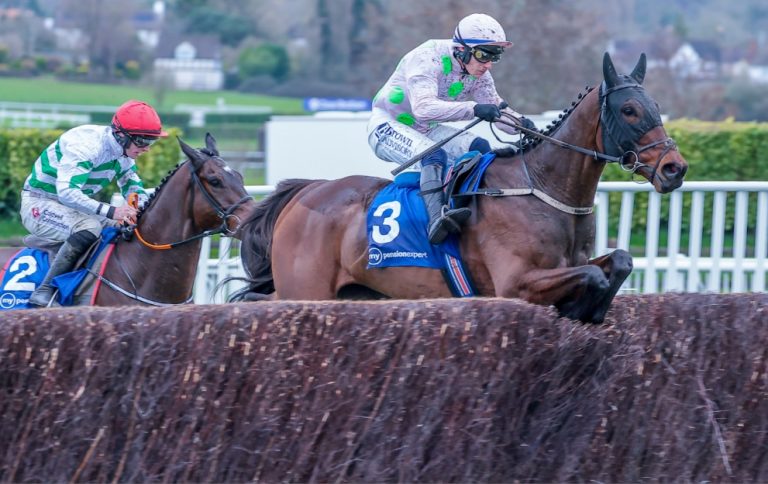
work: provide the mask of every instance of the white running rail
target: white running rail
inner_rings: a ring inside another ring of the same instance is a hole
[[[597,224],[596,253],[601,254],[615,248],[629,249],[631,235],[645,241],[643,254],[635,256],[633,273],[624,285],[625,290],[645,293],[676,292],[766,292],[766,250],[768,238],[768,182],[687,182],[679,189],[668,195],[661,195],[655,192],[649,184],[638,185],[631,182],[604,182],[599,185],[597,197]],[[645,234],[631,234],[631,219],[637,199],[647,202]],[[609,193],[621,193],[618,221],[611,221],[609,215]],[[666,243],[661,245],[661,237],[666,231]]]
[[[673,291],[682,292],[765,292],[768,288],[766,279],[768,238],[768,182],[687,182],[679,189],[669,195],[660,195],[649,185],[630,182],[600,182],[596,199],[596,255],[601,255],[617,248],[628,250],[634,254],[634,270],[623,287],[623,292],[656,293]],[[243,284],[232,282],[214,293],[217,283],[230,275],[243,275],[237,244],[228,239],[204,240],[195,287],[194,299],[197,304],[220,303]],[[647,221],[643,233],[632,233],[632,218],[639,206],[647,206],[643,213]],[[248,193],[258,197],[271,193],[273,186],[247,186]],[[614,211],[619,217],[610,217],[611,198],[618,198]],[[633,236],[636,243],[644,246],[630,251]]]

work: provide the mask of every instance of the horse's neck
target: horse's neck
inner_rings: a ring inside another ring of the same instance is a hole
[[[123,243],[118,248],[122,265],[129,274],[141,296],[161,302],[178,302],[188,297],[192,290],[196,274],[201,245],[201,239],[196,240],[168,249],[152,248],[141,242],[135,233],[133,239],[128,243]],[[204,231],[196,228],[190,218],[192,214],[186,212],[188,205],[183,196],[178,198],[167,192],[164,197],[154,201],[142,215],[136,229],[143,240],[150,244],[158,245],[175,243],[189,238]],[[164,203],[165,199],[174,203]]]
[[[503,172],[496,175],[502,178],[511,178],[515,185],[528,182],[526,170],[532,186],[541,190],[560,201],[571,206],[592,206],[599,180],[605,164],[587,155],[543,141],[533,149],[517,156],[515,163],[502,164]],[[597,133],[599,122],[599,105],[596,90],[593,90],[573,111],[552,136],[558,140],[590,150],[598,150],[597,141]],[[523,161],[527,170],[522,169]]]

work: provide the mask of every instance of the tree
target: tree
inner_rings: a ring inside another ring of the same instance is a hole
[[[290,72],[290,62],[285,48],[279,45],[267,43],[263,43],[257,46],[247,47],[242,50],[238,59],[238,67],[241,79],[252,77],[267,75],[272,77],[277,80],[283,80],[287,78]]]
[[[94,76],[100,76],[115,77],[117,62],[138,58],[138,41],[131,20],[136,10],[136,0],[125,0],[118,2],[104,2],[100,0],[62,0],[62,8],[68,13],[67,17],[71,24],[80,29],[88,38],[87,52],[91,67],[90,72]]]

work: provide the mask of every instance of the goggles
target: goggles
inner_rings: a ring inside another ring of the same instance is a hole
[[[495,63],[499,62],[501,55],[503,52],[503,48],[495,46],[494,45],[492,49],[490,45],[489,47],[477,47],[472,49],[472,55],[478,62],[482,63],[486,63],[490,62]]]
[[[155,137],[145,137],[137,135],[132,135],[128,134],[131,141],[136,147],[143,148],[148,147],[155,143],[159,139]]]

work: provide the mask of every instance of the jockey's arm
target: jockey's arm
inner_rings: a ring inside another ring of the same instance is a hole
[[[473,108],[476,103],[472,101],[447,101],[438,98],[438,85],[436,79],[426,74],[420,74],[409,78],[407,83],[409,98],[413,110],[413,114],[421,123],[469,120],[474,117]]]

